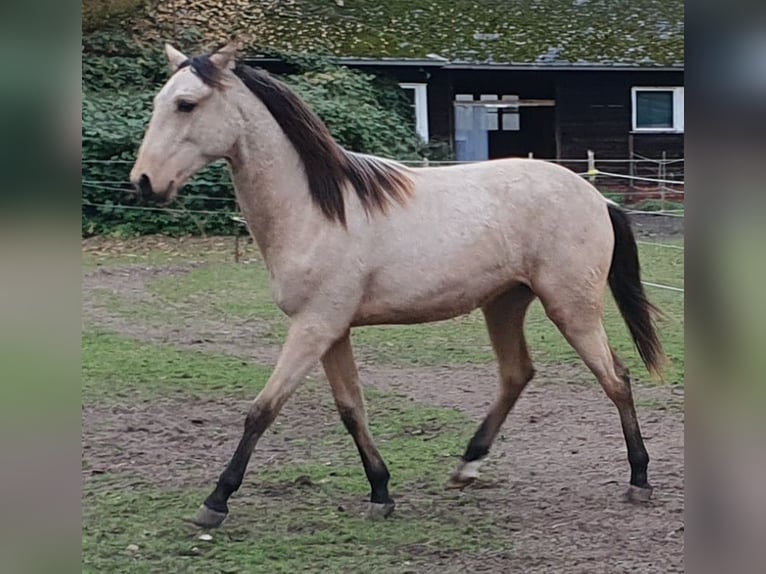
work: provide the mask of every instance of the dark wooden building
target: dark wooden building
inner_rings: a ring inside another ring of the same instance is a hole
[[[410,95],[415,112],[416,128],[424,140],[440,140],[448,142],[457,160],[477,160],[530,155],[544,159],[584,159],[591,149],[599,159],[627,159],[638,157],[676,159],[684,156],[684,70],[682,66],[660,67],[561,64],[543,65],[476,64],[444,61],[440,59],[403,59],[339,58],[340,62],[350,67],[396,79]],[[275,69],[277,62],[255,59],[254,63]]]

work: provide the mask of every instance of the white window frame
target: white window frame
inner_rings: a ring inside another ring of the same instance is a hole
[[[416,131],[424,142],[429,142],[428,115],[427,83],[400,83],[399,86],[403,89],[412,89],[415,93],[415,109]]]
[[[684,87],[674,86],[667,86],[663,87],[655,86],[634,86],[631,91],[632,113],[632,131],[638,133],[684,133]],[[643,127],[637,127],[637,110],[636,99],[637,93],[642,91],[645,92],[657,91],[672,92],[673,96],[673,123],[672,127],[661,127],[657,128]]]

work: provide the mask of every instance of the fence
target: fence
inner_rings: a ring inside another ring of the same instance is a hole
[[[654,159],[634,154],[630,159],[597,158],[592,152],[588,152],[588,158],[558,159],[535,158],[561,165],[581,175],[588,175],[590,180],[603,191],[619,197],[624,204],[639,203],[645,200],[659,200],[659,211],[664,211],[664,206],[670,203],[683,203],[684,193],[684,176],[685,158],[667,158],[664,152],[662,158]],[[431,166],[452,165],[474,162],[442,161],[424,161],[403,161],[406,165],[421,166]]]
[[[590,151],[587,158],[545,160],[571,169],[582,177],[586,178],[602,191],[620,199],[629,213],[642,216],[667,217],[684,219],[684,211],[682,205],[685,194],[683,176],[684,159],[653,159],[638,157],[627,159],[597,159]],[[178,208],[150,206],[96,203],[84,199],[82,205],[97,208],[173,213],[183,217],[210,216],[225,216],[242,225],[247,225],[241,216],[234,196],[218,197],[197,194],[183,196],[189,200],[205,200],[221,205],[221,209],[191,209],[178,202]],[[100,181],[83,178],[82,186],[124,194],[129,188],[125,181]],[[474,162],[442,161],[430,161],[426,159],[420,161],[406,160],[400,162],[413,167],[430,167],[468,163]],[[639,244],[673,250],[684,250],[683,245],[639,240]],[[645,286],[684,294],[683,288],[656,282],[644,281]],[[125,164],[127,170],[133,162],[129,160],[83,160],[82,164]],[[646,199],[660,199],[659,208],[648,210],[639,208]],[[239,260],[239,237],[235,236],[235,261]]]

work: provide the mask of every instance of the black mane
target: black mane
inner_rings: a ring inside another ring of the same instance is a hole
[[[343,189],[347,182],[351,184],[364,208],[369,213],[375,210],[385,212],[391,200],[402,204],[412,191],[412,182],[404,166],[385,160],[348,152],[336,142],[323,122],[287,85],[273,77],[265,71],[252,68],[237,62],[233,72],[265,105],[294,147],[302,161],[312,199],[326,216],[345,225],[346,219]],[[222,87],[221,77],[222,72],[211,60],[209,55],[191,57],[180,65],[179,69],[189,67],[205,84],[218,88]]]

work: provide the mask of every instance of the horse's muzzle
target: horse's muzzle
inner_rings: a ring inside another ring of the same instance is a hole
[[[167,203],[175,198],[175,182],[171,181],[167,187],[163,190],[158,190],[154,189],[151,180],[147,174],[143,173],[131,182],[141,197],[147,197],[154,196]]]
[[[145,174],[141,174],[138,179],[132,182],[134,186],[140,195],[146,196],[151,195],[153,191],[151,181],[149,177]]]

